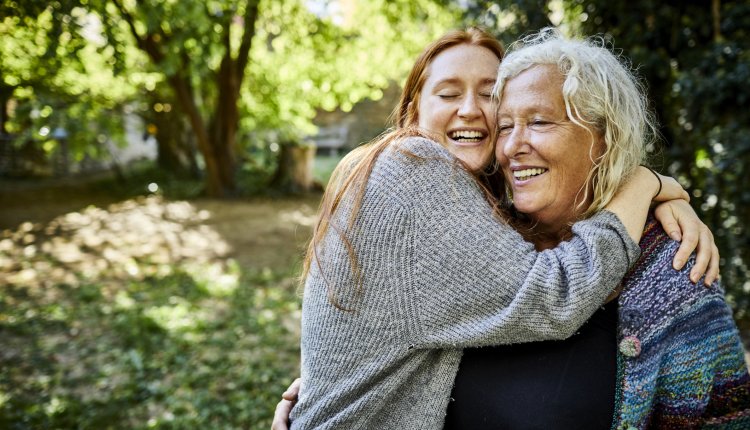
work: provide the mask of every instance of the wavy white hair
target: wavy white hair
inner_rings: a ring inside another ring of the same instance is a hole
[[[611,200],[619,188],[645,159],[647,145],[655,143],[658,135],[655,118],[648,108],[644,87],[631,70],[629,62],[620,56],[614,54],[606,47],[602,38],[592,38],[581,40],[566,38],[557,29],[545,28],[512,44],[501,63],[493,93],[500,102],[506,82],[529,68],[540,65],[555,65],[565,78],[562,90],[568,117],[574,122],[592,132],[592,150],[595,137],[594,132],[602,136],[605,144],[602,155],[593,161],[594,165],[586,180],[580,205],[587,201],[589,190],[593,188],[593,201],[581,217],[587,217],[604,208]]]

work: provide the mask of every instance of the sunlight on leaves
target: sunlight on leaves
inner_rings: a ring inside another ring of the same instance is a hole
[[[174,333],[194,331],[199,326],[200,318],[196,314],[196,310],[191,308],[190,304],[183,299],[178,297],[170,297],[170,305],[158,306],[150,308],[145,310],[144,314],[149,317],[160,326],[170,333]]]

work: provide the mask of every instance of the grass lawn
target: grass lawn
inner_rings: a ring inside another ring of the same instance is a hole
[[[300,300],[296,278],[303,245],[308,235],[318,196],[285,200],[217,201],[173,201],[155,196],[134,198],[104,207],[92,206],[63,214],[47,222],[27,222],[0,232],[0,429],[78,428],[87,429],[149,428],[268,429],[279,394],[298,373]]]

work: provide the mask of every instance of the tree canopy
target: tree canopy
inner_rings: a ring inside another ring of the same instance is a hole
[[[317,108],[346,110],[364,98],[380,98],[382,89],[403,74],[416,52],[427,42],[446,30],[459,16],[453,10],[428,1],[316,2],[290,1],[150,1],[92,0],[61,3],[32,2],[5,6],[13,13],[4,23],[9,38],[4,50],[17,53],[36,52],[35,58],[12,62],[13,56],[3,63],[6,86],[18,101],[18,84],[32,85],[31,79],[23,82],[16,77],[40,70],[58,71],[51,75],[34,72],[33,81],[43,84],[37,88],[64,87],[64,95],[104,96],[99,103],[118,102],[122,105],[138,98],[134,85],[176,102],[175,111],[185,115],[205,167],[208,195],[221,196],[236,191],[236,173],[248,143],[242,137],[255,130],[279,130],[287,136],[297,137],[312,131],[311,121]],[[91,78],[105,72],[110,74],[97,81],[81,79],[73,71],[83,69]],[[39,69],[39,60],[54,61],[54,65]],[[39,37],[45,38],[45,44],[32,46]],[[149,78],[137,78],[146,70]],[[100,94],[99,89],[118,94]],[[367,27],[355,24],[367,21]]]

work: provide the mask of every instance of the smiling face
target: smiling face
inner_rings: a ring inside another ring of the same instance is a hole
[[[539,230],[551,234],[559,234],[567,231],[569,226],[591,203],[591,191],[583,205],[579,205],[584,196],[586,179],[594,164],[593,160],[600,156],[603,148],[603,140],[600,134],[575,123],[568,117],[562,92],[564,77],[554,65],[541,65],[527,69],[505,83],[498,112],[499,135],[496,151],[496,156],[511,187],[514,206],[537,222]]]
[[[492,91],[500,61],[494,53],[487,48],[465,44],[460,44],[447,49],[435,57],[427,69],[427,78],[422,88],[418,108],[418,126],[434,134],[446,148],[472,168],[477,169],[486,165],[492,152],[490,137],[490,127],[494,124],[495,118],[491,97]]]

